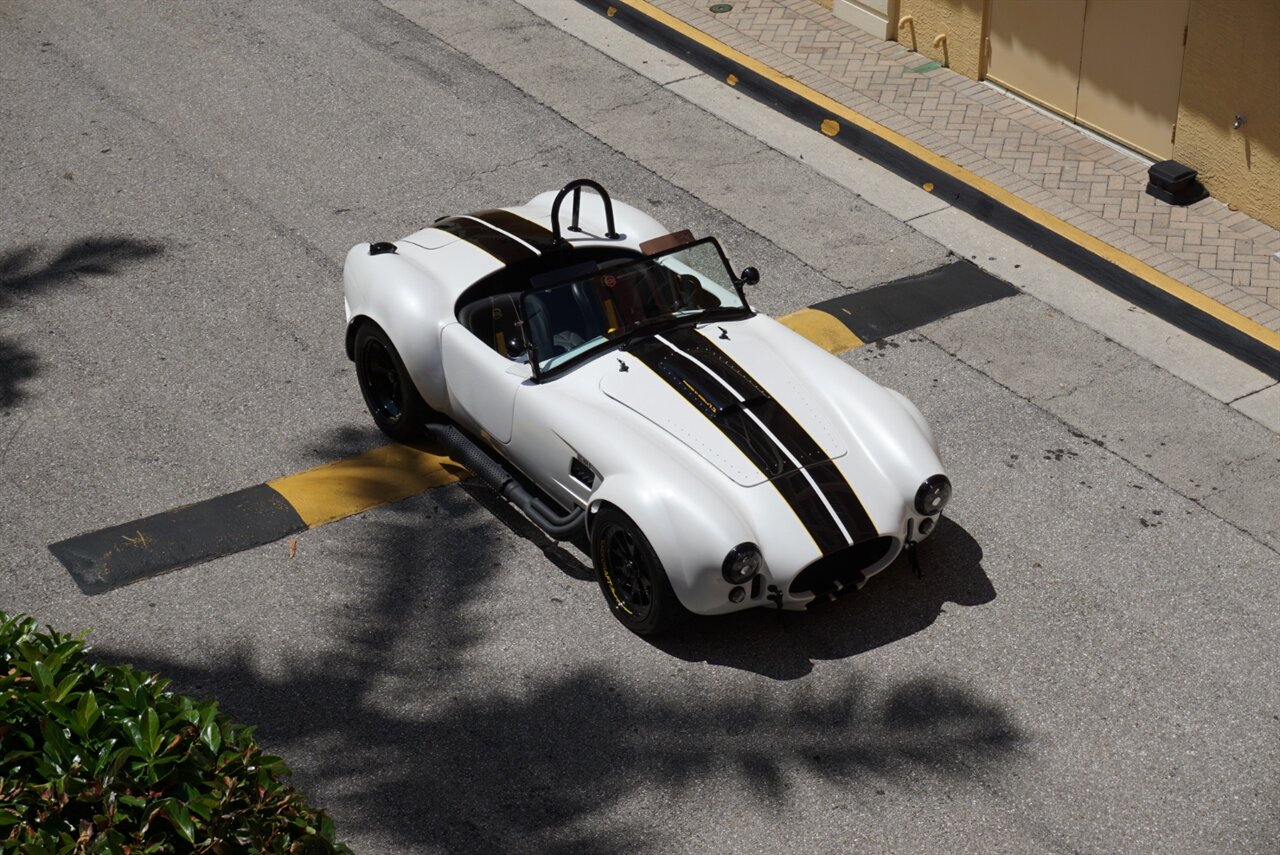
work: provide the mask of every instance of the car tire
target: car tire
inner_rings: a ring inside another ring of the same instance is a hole
[[[365,322],[357,331],[354,343],[354,353],[358,382],[367,407],[379,429],[396,442],[409,443],[421,440],[425,433],[424,425],[438,417],[420,396],[396,349],[382,329],[372,322]]]
[[[591,549],[598,583],[612,613],[627,628],[640,635],[659,634],[690,615],[676,597],[660,561],[648,540],[630,518],[616,508],[606,506],[597,513],[591,525]]]

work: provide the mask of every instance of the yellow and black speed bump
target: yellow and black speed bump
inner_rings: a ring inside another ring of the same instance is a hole
[[[84,594],[99,594],[144,578],[272,542],[307,528],[301,517],[285,499],[265,483],[174,510],[51,544],[50,551],[62,562]]]
[[[675,55],[743,93],[814,129],[1015,239],[1048,256],[1117,295],[1265,373],[1280,380],[1280,335],[1031,203],[791,77],[701,31],[645,0],[579,0],[642,38]]]
[[[919,327],[939,319],[1019,293],[1017,288],[987,273],[969,261],[960,260],[928,272],[815,304],[810,310],[823,312],[839,320],[862,342],[867,343]]]
[[[259,546],[465,477],[467,471],[446,457],[401,445],[387,445],[354,457],[327,464],[212,499],[54,543],[49,547],[85,594],[100,594],[139,580]],[[1018,290],[965,261],[958,261],[928,273],[836,298],[782,317],[780,321],[831,352],[838,353],[1013,294]]]
[[[393,444],[208,500],[54,543],[49,547],[85,594],[98,594],[169,571],[250,549],[465,477],[467,471],[448,458],[424,450]],[[930,272],[843,296],[786,315],[778,320],[831,352],[838,353],[1013,294],[1018,290],[967,261],[958,261]]]
[[[140,580],[275,541],[391,501],[402,499],[465,477],[467,471],[446,457],[402,445],[390,445],[208,500],[51,544],[49,550],[62,562],[84,594],[99,594]]]

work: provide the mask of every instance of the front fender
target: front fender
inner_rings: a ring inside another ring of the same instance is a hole
[[[592,518],[603,504],[612,504],[633,520],[649,541],[662,564],[675,594],[685,608],[694,613],[705,614],[734,610],[728,598],[732,586],[721,577],[720,567],[731,546],[753,539],[749,528],[723,500],[691,479],[677,488],[674,481],[630,472],[607,478],[591,499]]]
[[[894,389],[887,387],[883,387],[898,403],[917,426],[936,454],[938,453],[938,447],[932,429],[917,406],[906,396]]]
[[[850,465],[858,459],[875,468],[899,492],[901,505],[909,506],[920,484],[928,477],[944,472],[932,431],[918,409],[906,397],[875,382],[850,365],[790,330],[770,320],[762,325],[775,352],[822,394],[815,398],[836,423],[849,445],[850,457],[841,464]],[[869,507],[872,517],[887,525],[900,515],[898,503],[882,495],[878,512]]]

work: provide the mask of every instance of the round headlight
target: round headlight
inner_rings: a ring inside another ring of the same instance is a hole
[[[739,544],[729,551],[722,565],[722,574],[725,580],[732,584],[737,585],[747,582],[761,569],[761,556],[758,548],[754,543],[748,543]]]
[[[952,488],[949,480],[945,475],[939,474],[931,477],[921,485],[916,494],[914,504],[916,511],[922,515],[931,516],[941,512],[951,496]]]

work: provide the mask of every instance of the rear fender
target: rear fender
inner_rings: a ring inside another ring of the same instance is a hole
[[[387,334],[396,349],[421,397],[435,410],[447,410],[447,397],[440,353],[440,339],[442,328],[453,321],[452,301],[445,289],[436,287],[424,271],[395,253],[369,254],[369,243],[355,245],[348,253],[344,269],[344,284],[349,321],[347,332],[348,356],[354,356],[354,337],[360,324],[368,320],[376,324]]]

